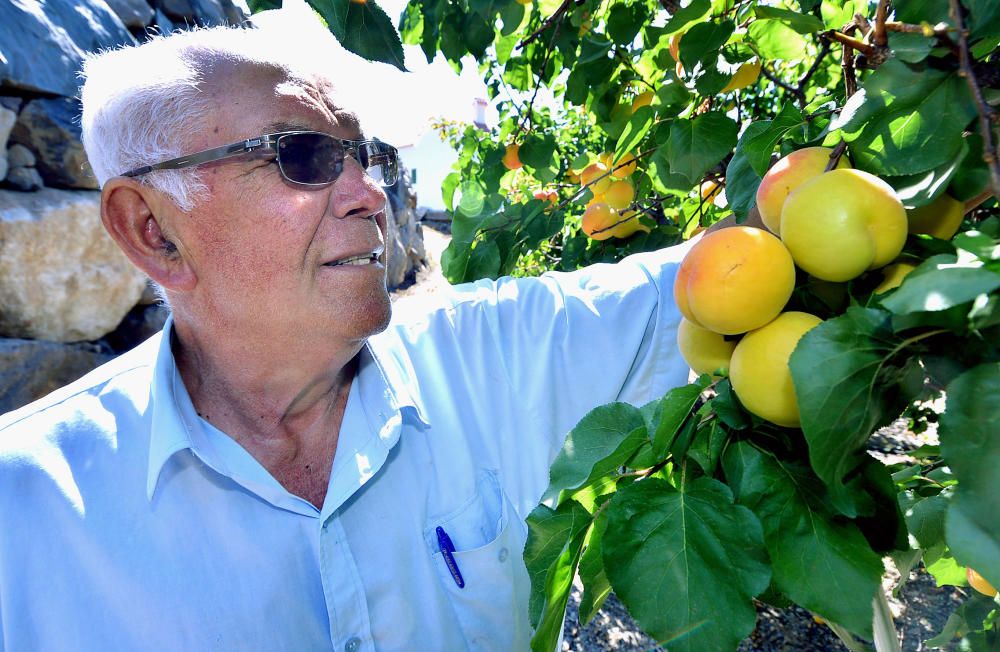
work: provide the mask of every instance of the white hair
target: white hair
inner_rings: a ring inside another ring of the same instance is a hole
[[[130,46],[89,55],[85,60],[82,73],[82,141],[94,172],[102,187],[109,179],[134,169],[192,153],[186,149],[189,135],[206,122],[205,118],[214,108],[209,87],[213,68],[220,62],[275,67],[286,71],[291,79],[305,79],[319,71],[318,66],[293,52],[302,50],[303,25],[299,17],[295,23],[287,19],[265,21],[264,27],[212,27],[157,36],[138,46]],[[140,181],[166,194],[184,211],[190,211],[205,192],[197,167],[178,170],[159,170],[137,177]],[[328,45],[332,37],[320,27],[306,26],[307,34],[320,45]],[[290,46],[289,37],[293,35],[300,47]],[[324,58],[313,50],[314,60]]]

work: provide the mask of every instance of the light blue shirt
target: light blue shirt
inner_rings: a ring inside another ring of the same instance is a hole
[[[365,345],[350,393],[323,509],[289,493],[241,446],[197,415],[174,363],[168,336],[157,336],[65,388],[0,419],[0,649],[8,651],[211,650],[270,651],[527,650],[531,632],[527,619],[528,578],[522,560],[526,518],[547,486],[549,465],[567,432],[591,407],[618,399],[641,404],[686,381],[688,369],[675,348],[679,315],[672,299],[674,273],[685,248],[676,247],[574,272],[459,286],[432,301],[397,303],[392,325]],[[451,536],[465,587],[460,588],[443,560],[435,531],[440,526]]]

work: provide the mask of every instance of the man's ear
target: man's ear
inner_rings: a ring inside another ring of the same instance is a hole
[[[105,184],[102,191],[101,216],[104,227],[129,259],[154,281],[168,290],[183,291],[192,289],[197,281],[196,275],[175,244],[168,239],[161,228],[161,220],[165,202],[156,191],[128,177],[114,177]]]

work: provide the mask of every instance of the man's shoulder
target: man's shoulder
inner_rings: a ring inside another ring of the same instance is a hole
[[[130,351],[98,367],[79,379],[33,402],[0,416],[0,467],[10,463],[21,463],[49,452],[73,446],[75,441],[82,437],[93,438],[94,433],[115,433],[121,422],[137,418],[146,410],[159,338],[158,334]]]

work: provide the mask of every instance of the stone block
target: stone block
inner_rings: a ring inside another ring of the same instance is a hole
[[[42,340],[10,339],[0,338],[0,414],[19,408],[81,377],[93,369],[115,357],[107,346],[89,343],[65,344]]]
[[[86,156],[81,140],[81,128],[79,124],[80,106],[79,101],[71,98],[56,98],[52,99],[36,99],[28,102],[22,110],[11,133],[11,141],[27,146],[36,154],[37,160],[36,166],[47,186],[92,189],[100,188]]]
[[[144,0],[104,0],[115,13],[126,27],[133,29],[142,29],[152,21],[154,14],[153,8]]]
[[[34,167],[11,167],[7,172],[4,182],[17,190],[24,192],[30,192],[44,187],[43,179]]]
[[[33,167],[36,163],[36,158],[33,152],[28,148],[21,144],[12,144],[7,151],[7,159],[11,167]]]
[[[0,106],[0,151],[6,149],[8,139],[13,128],[17,121],[17,115],[16,111]]]
[[[0,336],[67,342],[98,339],[115,328],[140,298],[146,283],[145,276],[133,266],[106,233],[100,219],[100,194],[96,192],[58,190],[46,188],[34,193],[0,191]]]
[[[123,23],[103,0],[30,0],[18,2],[0,2],[0,86],[71,97],[78,92],[79,82],[77,76],[85,53],[136,42]]]

